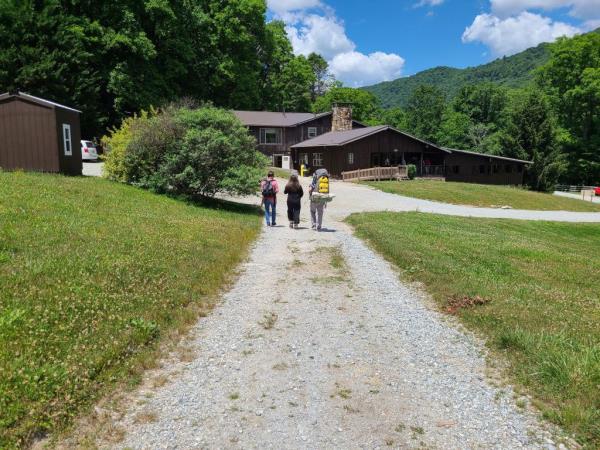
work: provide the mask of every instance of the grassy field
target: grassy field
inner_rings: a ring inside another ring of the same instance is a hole
[[[268,170],[273,171],[276,177],[278,178],[289,179],[290,176],[292,172],[290,170],[274,167],[269,167]]]
[[[20,447],[35,437],[64,427],[80,411],[117,384],[139,380],[142,369],[155,361],[158,341],[165,342],[183,331],[210,308],[218,292],[231,278],[232,270],[242,260],[261,227],[257,210],[224,205],[208,207],[196,206],[128,186],[90,178],[0,172],[0,448]]]
[[[355,227],[357,235],[365,239],[402,270],[403,277],[423,283],[443,310],[455,313],[471,328],[481,333],[494,351],[508,358],[513,379],[532,393],[544,415],[573,433],[590,448],[600,448],[600,225],[459,218],[416,213],[373,213],[352,216],[347,220]]]
[[[523,189],[502,186],[484,185],[426,180],[414,180],[399,182],[394,181],[384,182],[373,182],[368,184],[385,192],[423,199],[462,205],[471,205],[481,207],[496,207],[509,206],[515,209],[536,210],[558,210],[588,212],[600,212],[600,205],[569,198],[555,196],[551,194],[534,192]]]

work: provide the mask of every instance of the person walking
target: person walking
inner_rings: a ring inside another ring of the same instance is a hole
[[[279,191],[279,187],[277,181],[274,177],[274,171],[268,171],[267,178],[261,181],[262,203],[265,208],[265,218],[267,226],[276,226],[276,216],[277,194]]]
[[[284,194],[288,195],[287,200],[287,211],[290,228],[298,228],[300,221],[301,202],[304,192],[297,175],[292,174],[284,190]]]
[[[322,229],[322,225],[324,210],[326,206],[326,201],[320,196],[312,195],[316,193],[321,193],[319,187],[320,180],[323,178],[327,178],[327,184],[326,193],[329,193],[328,181],[329,177],[328,173],[326,169],[318,169],[315,173],[309,188],[310,203],[311,229],[319,231]]]

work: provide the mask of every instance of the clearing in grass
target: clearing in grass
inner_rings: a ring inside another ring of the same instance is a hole
[[[491,348],[508,357],[511,375],[532,393],[544,415],[575,434],[579,440],[590,448],[598,448],[600,444],[600,281],[600,225],[462,218],[416,213],[371,213],[351,216],[348,220],[355,228],[357,235],[365,239],[390,260],[402,269],[402,276],[410,280],[422,282],[443,310],[456,314],[469,326],[485,335]]]
[[[486,185],[428,180],[414,180],[410,181],[371,182],[367,184],[385,192],[422,199],[461,205],[470,205],[480,207],[502,207],[507,206],[514,209],[533,210],[557,210],[587,212],[600,212],[600,204],[596,204],[579,200],[556,196],[546,193],[541,193],[514,187]]]
[[[61,429],[84,407],[117,383],[137,378],[140,369],[152,359],[159,339],[184,330],[209,308],[260,230],[260,217],[255,209],[218,204],[202,207],[103,179],[0,172],[0,448],[20,447],[49,431]]]

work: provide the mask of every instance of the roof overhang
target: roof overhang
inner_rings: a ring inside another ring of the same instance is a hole
[[[529,161],[512,158],[507,157],[476,152],[458,149],[448,148],[444,149],[453,153],[457,153],[475,156],[485,157],[493,159],[497,159],[505,161],[513,162],[530,165],[533,164],[533,161]]]

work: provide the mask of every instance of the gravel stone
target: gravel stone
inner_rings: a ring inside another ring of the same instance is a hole
[[[554,448],[553,428],[541,423],[532,413],[516,407],[510,386],[494,387],[486,380],[485,347],[452,319],[435,311],[425,294],[401,281],[395,269],[355,236],[341,220],[348,212],[341,193],[326,211],[324,233],[309,230],[307,205],[303,205],[301,230],[289,229],[281,214],[286,206],[280,199],[280,226],[264,229],[235,283],[212,314],[199,320],[186,344],[194,350],[194,361],[164,363],[163,374],[175,373],[164,386],[152,388],[150,384],[134,395],[146,401],[140,406],[133,398],[123,418],[115,424],[128,432],[118,448],[151,449],[236,448],[315,448],[389,448],[414,448],[465,449]],[[340,270],[330,265],[330,253],[323,248],[339,248],[346,265]],[[155,422],[137,423],[134,418],[141,411],[154,411],[158,417]],[[272,327],[265,326],[265,316],[277,315]],[[145,399],[143,392],[153,391],[153,397]],[[334,182],[334,189],[347,189]]]

